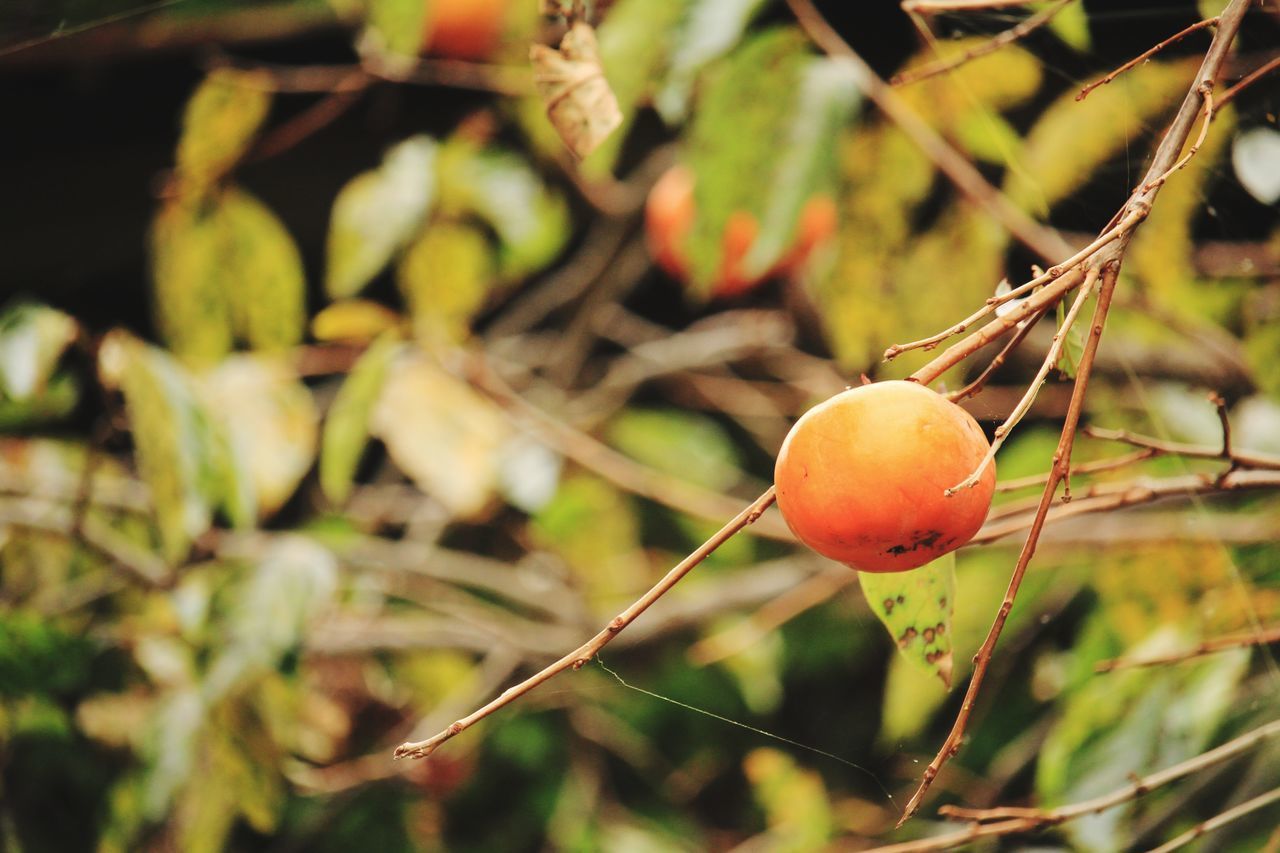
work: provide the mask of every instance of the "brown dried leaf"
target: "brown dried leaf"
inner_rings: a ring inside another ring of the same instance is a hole
[[[624,121],[617,100],[604,75],[594,30],[587,24],[578,21],[565,35],[558,50],[542,45],[533,45],[530,49],[530,59],[533,66],[535,86],[545,102],[549,119],[569,149],[579,158],[585,157],[597,148]]]

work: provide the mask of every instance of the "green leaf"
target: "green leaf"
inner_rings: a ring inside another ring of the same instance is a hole
[[[770,192],[761,216],[760,231],[743,261],[745,276],[762,275],[775,265],[794,242],[796,229],[804,205],[817,192],[827,189],[835,171],[836,149],[840,131],[850,118],[858,99],[855,71],[849,64],[837,59],[811,60],[803,72],[799,91],[794,96],[794,113],[790,118],[785,142],[775,155]]]
[[[192,183],[198,191],[224,176],[247,151],[270,108],[272,83],[269,73],[220,68],[209,73],[188,102],[183,119],[183,131],[177,147],[177,171],[181,178]]]
[[[159,703],[145,733],[142,755],[147,765],[141,798],[140,811],[152,821],[159,821],[165,816],[176,793],[190,778],[195,759],[199,733],[204,724],[205,707],[194,686],[169,692]]]
[[[789,138],[792,122],[798,118],[795,93],[804,86],[811,63],[818,61],[809,53],[806,38],[795,28],[775,28],[749,39],[710,73],[688,135],[687,164],[696,177],[694,188],[695,220],[687,245],[694,287],[707,294],[725,264],[724,239],[730,217],[751,216],[758,225],[776,188],[779,140]],[[803,165],[803,157],[789,158],[794,165]]]
[[[366,0],[366,26],[360,37],[358,47],[362,55],[375,56],[388,65],[387,70],[392,74],[412,68],[423,45],[430,7],[435,0]]]
[[[654,99],[654,106],[668,124],[676,124],[686,117],[698,74],[710,63],[720,58],[738,44],[751,21],[764,4],[762,0],[686,0],[681,4],[683,13],[671,39],[667,72]]]
[[[1055,367],[1066,378],[1074,378],[1084,350],[1085,338],[1084,328],[1087,324],[1082,319],[1078,319],[1067,332]],[[1056,319],[1058,328],[1060,331],[1067,315],[1066,300],[1061,300],[1056,307]],[[1082,317],[1090,316],[1089,307],[1086,303],[1081,312]]]
[[[95,648],[88,639],[70,634],[63,629],[34,614],[19,612],[0,612],[0,697],[9,700],[41,694],[57,696],[85,689]]]
[[[640,548],[640,528],[633,500],[608,483],[591,475],[579,473],[565,478],[554,498],[537,513],[530,527],[534,542],[559,554],[583,583],[592,606],[607,608],[630,601],[636,591],[648,583],[648,565]]]
[[[548,188],[526,160],[515,154],[497,149],[476,150],[467,143],[454,141],[441,155],[439,173],[441,207],[452,216],[473,214],[492,227],[499,240],[498,262],[499,274],[506,279],[516,279],[540,270],[552,261],[563,247],[570,233],[568,209],[562,196]]]
[[[488,505],[496,490],[502,450],[512,431],[506,416],[491,401],[440,368],[423,353],[405,351],[391,363],[383,391],[374,408],[369,431],[383,441],[392,460],[424,492],[437,499],[452,516],[473,517]]]
[[[389,365],[403,345],[395,333],[387,333],[374,342],[357,361],[338,392],[324,422],[320,463],[320,485],[326,497],[335,504],[343,503],[351,492],[354,477],[369,436],[370,415],[382,391]]]
[[[1083,0],[1073,0],[1055,14],[1048,26],[1049,30],[1056,34],[1065,44],[1080,53],[1088,53],[1092,44],[1087,13]],[[1030,8],[1037,10],[1048,6],[1049,2],[1042,2]]]
[[[193,539],[210,528],[214,511],[222,508],[234,524],[248,523],[254,516],[252,484],[220,424],[202,404],[196,383],[165,351],[144,344],[123,332],[113,331],[105,337],[99,351],[99,368],[105,385],[123,392],[140,475],[151,491],[163,555],[171,562],[177,562],[186,554]]]
[[[219,417],[235,449],[235,456],[244,460],[253,486],[258,512],[264,516],[274,513],[289,499],[314,462],[318,436],[318,414],[310,392],[300,381],[294,368],[287,361],[259,356],[235,356],[224,361],[212,372],[202,377],[202,397],[209,409]]]
[[[625,454],[655,469],[716,491],[728,490],[742,479],[738,454],[732,439],[722,427],[707,416],[678,410],[627,409],[614,418],[606,430],[607,441]]]
[[[230,189],[222,197],[217,211],[226,246],[218,266],[225,277],[224,292],[228,298],[233,332],[255,349],[269,350],[286,348],[301,342],[306,322],[306,285],[301,256],[290,234],[272,211],[251,195],[238,189]]]
[[[331,298],[352,296],[365,287],[416,234],[430,211],[436,192],[435,166],[437,146],[428,136],[414,136],[388,150],[379,168],[357,176],[343,187],[334,202],[328,236],[326,288]]]
[[[1168,667],[1134,668],[1088,679],[1068,697],[1061,719],[1054,725],[1040,751],[1036,777],[1037,790],[1047,806],[1089,798],[1124,786],[1133,777],[1169,766],[1201,752],[1232,705],[1236,688],[1248,667],[1249,650],[1237,649],[1201,662]],[[1133,810],[1132,802],[1073,822],[1066,828],[1076,849],[1101,851],[1127,847],[1132,842],[1126,820]],[[1165,628],[1153,634],[1131,653],[1140,658],[1186,648],[1184,631]]]
[[[954,551],[914,571],[890,573],[859,573],[859,581],[868,604],[887,629],[901,653],[910,661],[935,673],[949,689],[952,675],[952,618],[955,600],[955,556]]]
[[[63,312],[34,303],[19,303],[6,307],[0,315],[0,395],[12,401],[25,401],[43,396],[62,355],[78,334],[78,325],[75,320]]]
[[[63,421],[73,414],[81,400],[81,385],[72,373],[63,371],[54,374],[47,382],[42,392],[33,398],[16,400],[0,396],[0,432],[47,425]]]
[[[484,305],[489,295],[494,273],[489,242],[483,233],[471,226],[447,221],[436,221],[431,224],[406,251],[397,270],[397,280],[408,308],[416,339],[441,344],[458,344],[470,335],[472,319]]]
[[[967,113],[951,128],[961,146],[975,157],[991,163],[1002,165],[1017,159],[1017,153],[1021,150],[1022,140],[1016,129],[1001,115],[977,110]]]

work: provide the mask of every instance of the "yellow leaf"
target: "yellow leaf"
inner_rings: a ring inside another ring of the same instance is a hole
[[[1152,123],[1177,106],[1200,60],[1194,58],[1172,62],[1148,62],[1133,68],[1109,84],[1093,90],[1084,101],[1076,101],[1075,91],[1069,91],[1046,109],[1026,137],[1020,167],[1006,177],[1005,192],[1018,206],[1044,216],[1052,206],[1083,185],[1101,164],[1120,152]],[[1133,180],[1138,180],[1140,165],[1135,163]]]
[[[436,222],[429,226],[406,251],[397,271],[397,279],[411,315],[415,337],[426,343],[454,344],[463,341],[470,333],[470,321],[484,305],[491,286],[494,272],[489,242],[481,232],[470,226],[449,222]]]
[[[272,99],[270,74],[221,68],[210,72],[188,102],[183,119],[183,131],[177,147],[177,167],[180,177],[200,188],[206,187],[227,173],[246,152],[269,109]]]
[[[296,345],[301,339],[305,325],[306,282],[300,254],[289,233],[271,210],[246,192],[230,188],[221,199],[218,212],[225,248],[219,267],[225,276],[224,291],[229,299],[232,324],[236,335],[255,349],[272,350]]]
[[[223,284],[223,242],[216,214],[216,204],[179,198],[165,202],[152,225],[150,244],[152,273],[154,281],[153,302],[156,324],[162,338],[176,355],[185,362],[199,365],[214,363],[233,348],[232,329]]]
[[[376,302],[362,299],[343,299],[326,306],[312,318],[311,333],[316,340],[326,342],[370,342],[383,333],[398,327],[402,318],[396,312]]]
[[[151,252],[156,322],[163,339],[180,359],[197,367],[215,363],[230,350],[237,335],[257,349],[276,349],[294,345],[301,339],[305,323],[305,281],[301,257],[289,233],[271,211],[251,195],[234,187],[199,199],[182,196],[164,203],[151,229]]]

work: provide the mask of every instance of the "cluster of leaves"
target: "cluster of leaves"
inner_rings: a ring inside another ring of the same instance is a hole
[[[611,181],[647,147],[655,116],[697,177],[693,296],[660,316],[642,316],[675,286],[654,274],[635,284],[641,297],[558,298],[528,327],[488,333],[562,267],[596,266],[585,206],[566,195],[562,149],[534,96],[491,109],[510,134],[468,121],[448,137],[408,136],[333,198],[321,275],[311,285],[291,230],[236,177],[272,116],[276,82],[269,70],[214,69],[192,94],[149,236],[155,341],[118,329],[94,337],[71,315],[34,303],[11,304],[0,317],[0,428],[0,585],[0,835],[31,849],[265,849],[281,839],[311,849],[707,848],[745,840],[767,849],[818,850],[837,837],[889,837],[898,813],[887,789],[909,786],[953,708],[943,681],[964,677],[1008,580],[1009,549],[968,550],[917,573],[864,579],[865,598],[835,592],[852,580],[788,544],[749,534],[735,538],[605,652],[608,669],[588,667],[416,764],[392,765],[388,749],[404,737],[435,733],[525,671],[574,646],[715,528],[715,514],[672,509],[665,491],[737,497],[759,493],[781,434],[805,406],[843,386],[839,372],[795,343],[791,321],[810,323],[843,370],[894,374],[874,361],[886,344],[933,331],[978,306],[1008,270],[1009,237],[945,187],[902,131],[874,115],[858,119],[849,69],[813,54],[796,27],[762,24],[760,0],[615,1],[598,27],[600,60],[623,117],[621,130],[577,167],[580,181]],[[1180,515],[1166,536],[1108,543],[1048,542],[1010,618],[993,701],[957,762],[1011,795],[1052,806],[1110,791],[1266,718],[1276,690],[1271,659],[1240,650],[1180,667],[1095,675],[1099,660],[1182,649],[1202,638],[1280,619],[1275,545],[1179,540]],[[1032,216],[1050,218],[1165,119],[1191,74],[1187,60],[1150,62],[1077,104],[1030,51],[1011,46],[902,93],[954,145],[1001,176],[1003,192]],[[1196,224],[1236,136],[1235,116],[1224,111],[1193,163],[1170,184],[1133,245],[1121,287],[1146,301],[1119,309],[1109,336],[1144,351],[1211,339],[1254,394],[1234,408],[1237,444],[1276,452],[1276,334],[1266,315],[1278,285],[1196,271]],[[721,263],[726,222],[745,211],[761,224],[747,267],[770,270],[787,249],[804,202],[819,189],[838,194],[842,228],[836,248],[801,286],[754,295],[752,308],[716,316],[701,298]],[[1221,439],[1212,406],[1179,384],[1127,385],[1131,365],[1099,380],[1089,415],[1211,445]],[[1225,802],[1223,793],[1169,790],[1057,830],[1075,848],[1105,850],[1168,834]],[[331,3],[361,25],[360,50],[387,71],[416,63],[429,3]],[[1044,471],[1054,434],[1036,427],[1010,442],[999,463],[1005,480]],[[559,418],[553,428],[474,380],[494,370]],[[1273,785],[1274,746],[1253,757],[1229,796],[1241,799]],[[1265,495],[1232,506],[1239,521],[1266,522],[1277,506]],[[1216,471],[1215,464],[1155,459],[1142,475]],[[1064,15],[1057,31],[1072,50],[1088,51],[1087,26]],[[67,435],[87,408],[113,435]],[[516,13],[508,33],[525,53],[533,16]],[[979,802],[985,789],[960,783],[945,798]],[[1107,456],[1104,443],[1081,441],[1080,460]],[[1263,828],[1244,826],[1241,844],[1260,846]],[[757,336],[765,311],[784,331]]]

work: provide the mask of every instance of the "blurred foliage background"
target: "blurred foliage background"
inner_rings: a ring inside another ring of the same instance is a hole
[[[1280,681],[1273,647],[1242,648],[1169,666],[1094,673],[1104,659],[1165,653],[1280,620],[1280,503],[1267,488],[1051,523],[1002,642],[968,739],[916,821],[895,831],[898,813],[959,707],[932,672],[897,652],[847,570],[797,548],[773,514],[729,543],[581,671],[563,676],[421,761],[391,762],[396,743],[428,736],[584,640],[768,484],[780,439],[803,410],[858,380],[905,376],[922,358],[880,363],[883,348],[947,327],[1038,260],[951,188],[901,130],[861,103],[845,69],[811,49],[782,5],[753,0],[614,0],[596,9],[602,70],[619,103],[623,126],[581,163],[568,156],[532,90],[527,46],[560,38],[530,0],[168,0],[7,0],[0,9],[0,265],[6,301],[0,316],[0,842],[4,850],[813,850],[919,837],[938,830],[937,805],[1064,804],[1109,791],[1274,717]],[[1226,399],[1235,448],[1280,455],[1280,93],[1272,77],[1220,112],[1199,155],[1168,184],[1130,250],[1089,398],[1086,422],[1216,448],[1223,438],[1209,391]],[[1024,211],[1083,246],[1125,200],[1209,40],[1200,32],[1077,103],[1080,86],[1207,13],[1214,2],[1073,2],[1028,39],[900,93]],[[1036,837],[1046,849],[1116,850],[1152,845],[1279,784],[1280,746],[1267,742],[1237,761]],[[923,48],[910,18],[888,1],[819,4],[846,39],[885,77],[1004,29],[1044,5],[933,17],[937,46]],[[1018,536],[960,551],[950,637],[960,683],[1004,591]],[[1047,471],[1069,387],[1052,381],[998,461],[1006,482]],[[1039,327],[969,407],[989,428],[1013,407],[1053,334]],[[1162,456],[1076,479],[1075,491],[1223,470],[1223,462]],[[1228,69],[1235,78],[1276,55],[1280,16],[1268,2],[1250,11]],[[1203,850],[1277,849],[1274,806],[1207,838]],[[644,209],[651,186],[675,164],[685,171],[664,218]],[[1082,437],[1077,459],[1106,459],[1124,448]],[[1001,493],[996,516],[1015,518],[1027,490]],[[992,351],[944,377],[953,389],[978,373]]]

